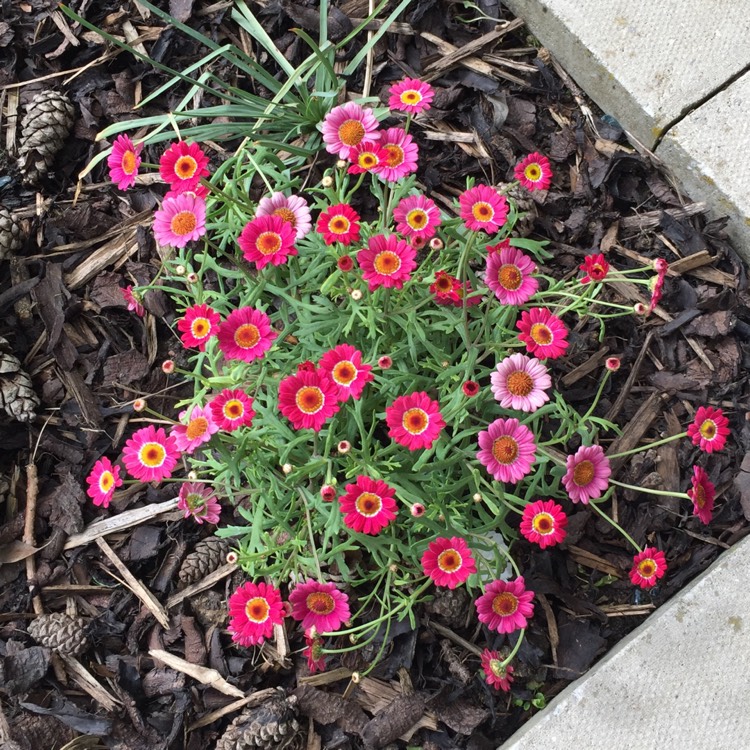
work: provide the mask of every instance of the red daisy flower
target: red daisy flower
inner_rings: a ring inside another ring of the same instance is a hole
[[[357,532],[373,535],[377,534],[395,518],[397,506],[393,496],[394,490],[385,482],[381,480],[375,480],[363,475],[358,475],[355,484],[346,484],[345,489],[345,494],[339,498],[340,509],[344,516],[344,522],[347,527]]]
[[[423,448],[429,449],[438,437],[445,424],[439,409],[439,403],[431,398],[424,392],[416,392],[405,396],[398,397],[390,406],[386,407],[386,422],[389,428],[389,436],[397,442],[411,450]]]
[[[252,407],[254,400],[240,389],[223,389],[208,405],[214,422],[221,430],[232,431],[244,426],[250,427],[256,414]]]
[[[354,262],[350,255],[344,255],[337,260],[337,266],[339,270],[345,273],[353,270]]]
[[[462,385],[462,390],[464,394],[468,397],[475,397],[479,392],[480,386],[476,381],[470,380],[466,380]]]
[[[565,527],[568,521],[567,516],[560,505],[551,500],[544,501],[539,500],[525,506],[520,526],[521,534],[528,540],[539,545],[542,549],[562,542],[566,535]]]
[[[104,457],[95,463],[93,468],[86,480],[89,485],[87,493],[95,505],[107,508],[117,487],[122,485],[123,481],[120,477],[120,467],[112,465],[111,461],[108,458]]]
[[[371,171],[376,171],[380,166],[385,164],[388,158],[388,152],[376,141],[363,141],[350,149],[348,155],[348,159],[351,164],[347,171],[350,174],[359,174]]]
[[[428,547],[421,558],[421,562],[424,573],[431,578],[437,586],[446,587],[453,589],[467,580],[470,575],[476,572],[476,565],[472,553],[465,540],[459,537],[444,538],[440,537],[429,543]]]
[[[699,446],[701,450],[710,453],[723,449],[729,434],[728,421],[720,408],[700,406],[697,411],[693,423],[687,427],[687,434],[695,445]]]
[[[524,342],[529,353],[534,355],[540,359],[548,358],[553,359],[563,355],[568,346],[567,336],[568,330],[565,325],[559,318],[543,308],[533,308],[528,311],[523,311],[516,325],[520,332],[519,339]]]
[[[492,686],[497,690],[501,690],[505,692],[509,692],[513,677],[514,668],[510,665],[503,666],[503,662],[498,651],[492,651],[484,649],[481,656],[481,665],[484,671],[487,683]]]
[[[687,490],[687,494],[693,502],[693,513],[705,524],[710,523],[712,517],[715,499],[715,487],[709,480],[708,475],[704,469],[698,466],[693,466],[692,488]]]
[[[598,282],[603,281],[609,272],[610,267],[603,254],[595,254],[584,257],[584,263],[579,266],[579,269],[585,272],[585,276],[581,278],[581,284],[587,284],[593,281]]]
[[[323,646],[323,640],[315,634],[315,630],[308,630],[305,634],[305,638],[306,646],[303,653],[307,660],[307,664],[310,675],[320,671],[324,671],[326,667],[325,661],[325,657],[322,650]]]
[[[360,216],[347,204],[337,204],[323,211],[317,220],[316,231],[321,234],[326,245],[331,245],[337,242],[346,245],[360,241]]]
[[[252,582],[248,582],[238,588],[229,598],[228,602],[229,618],[229,631],[232,635],[232,640],[244,646],[261,645],[264,640],[272,635],[274,625],[283,623],[284,609],[279,590],[270,585],[263,582],[256,584]]]
[[[307,630],[313,626],[318,633],[328,633],[338,630],[343,622],[350,618],[350,610],[348,604],[348,596],[337,589],[334,583],[320,583],[316,581],[309,581],[297,585],[289,594],[289,602],[292,606],[291,616],[296,620],[301,621],[302,628]]]
[[[181,184],[184,190],[188,190],[197,186],[201,178],[209,175],[208,164],[208,158],[197,144],[193,143],[189,144],[184,141],[180,141],[171,145],[161,157],[159,172],[163,180],[171,185]]]
[[[632,583],[639,586],[644,589],[650,588],[656,585],[657,581],[664,576],[667,569],[666,559],[663,552],[654,547],[647,547],[641,552],[635,555],[633,561],[633,566],[629,575]]]
[[[429,290],[434,296],[436,304],[447,305],[461,306],[462,302],[462,298],[459,293],[462,289],[462,284],[457,278],[441,270],[436,272],[435,277],[435,281],[430,285]]]
[[[339,411],[338,397],[339,387],[331,381],[326,373],[319,370],[312,372],[298,372],[283,379],[279,385],[279,411],[291,421],[295,429],[312,429],[319,432],[327,419]]]
[[[514,170],[514,177],[525,187],[531,191],[548,189],[552,180],[552,171],[550,163],[548,159],[540,153],[535,152],[530,154],[517,164]]]
[[[219,348],[226,359],[237,359],[247,362],[263,357],[265,353],[271,346],[278,333],[271,328],[270,319],[267,315],[259,310],[249,307],[244,307],[233,311],[219,326],[217,336]]]
[[[200,351],[204,351],[207,343],[211,337],[215,335],[220,321],[220,315],[206,304],[199,304],[187,308],[183,317],[177,323],[177,327],[181,334],[183,345],[187,347],[197,347]]]
[[[254,262],[259,270],[270,264],[278,266],[286,262],[289,256],[297,255],[297,250],[294,246],[296,231],[293,225],[278,215],[258,216],[246,224],[238,239],[238,243],[243,252],[244,258],[249,262]]]
[[[468,229],[474,231],[483,231],[488,234],[492,234],[505,224],[509,210],[506,198],[493,189],[485,185],[479,185],[465,191],[459,198],[460,209],[460,215]]]
[[[357,255],[358,262],[363,271],[363,279],[367,281],[370,292],[380,287],[401,289],[416,266],[415,258],[416,252],[414,248],[394,235],[387,236],[377,235],[368,239],[368,247],[359,251]]]
[[[123,452],[122,460],[128,472],[137,479],[143,482],[157,482],[169,477],[178,460],[180,454],[176,447],[175,439],[167,434],[163,428],[155,429],[153,424],[136,431],[126,442]]]
[[[321,359],[318,366],[338,387],[338,400],[345,401],[350,395],[355,400],[359,399],[366,384],[374,379],[371,365],[362,363],[362,353],[353,346],[346,344],[340,344],[333,349],[325,353]]]
[[[496,580],[486,586],[484,594],[475,601],[479,621],[500,633],[510,633],[527,626],[528,621],[534,614],[533,592],[525,590],[524,577],[519,577],[513,581]]]
[[[120,290],[127,305],[127,309],[136,313],[140,317],[145,317],[145,309],[141,303],[140,298],[134,291],[132,285],[128,285]]]

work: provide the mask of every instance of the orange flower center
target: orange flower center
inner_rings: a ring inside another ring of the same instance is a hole
[[[540,323],[536,323],[531,326],[530,330],[530,334],[535,343],[545,346],[551,344],[554,337],[552,331],[546,324]]]
[[[286,207],[279,207],[273,211],[273,215],[281,217],[285,221],[291,224],[292,227],[296,228],[296,224],[297,220],[295,214],[290,208]]]
[[[507,591],[498,595],[493,598],[492,607],[493,612],[500,616],[509,616],[515,613],[518,607],[519,601],[515,595]]]
[[[244,407],[241,401],[235,399],[225,402],[223,410],[224,416],[230,419],[237,419],[244,415]]]
[[[503,465],[508,465],[513,463],[517,458],[519,454],[519,447],[517,442],[513,437],[505,435],[494,440],[492,448],[492,453],[497,462]]]
[[[640,575],[644,578],[651,578],[656,574],[657,570],[657,566],[655,562],[652,558],[647,558],[638,563],[638,571]]]
[[[349,231],[351,224],[347,218],[339,215],[332,218],[329,222],[329,231],[335,234],[344,234]]]
[[[238,327],[234,335],[234,340],[237,346],[243,349],[250,349],[257,345],[260,340],[260,332],[257,326],[247,323]]]
[[[454,549],[447,549],[440,553],[437,559],[437,564],[441,571],[451,573],[458,571],[462,566],[462,556]]]
[[[693,499],[697,507],[701,509],[703,508],[706,502],[706,494],[703,485],[699,484],[694,488],[693,495]]]
[[[190,440],[194,440],[204,435],[208,429],[209,424],[207,419],[204,417],[197,417],[190,420],[187,426],[186,433],[186,437]]]
[[[347,386],[356,379],[357,374],[357,370],[351,361],[341,361],[334,366],[332,373],[334,380],[337,384]]]
[[[494,215],[494,211],[492,207],[489,203],[480,201],[476,203],[472,206],[472,215],[476,220],[486,222],[490,221]]]
[[[403,149],[396,144],[388,144],[383,147],[387,153],[386,163],[388,167],[394,168],[397,167],[403,163],[405,159],[405,154]]]
[[[527,372],[519,370],[511,373],[506,380],[506,386],[511,395],[523,397],[527,396],[532,392],[534,385],[533,379]]]
[[[549,514],[545,512],[541,512],[534,516],[532,522],[532,526],[535,531],[541,535],[548,535],[554,531],[554,518]]]
[[[401,266],[401,259],[397,254],[391,251],[384,251],[377,254],[374,260],[373,264],[377,272],[383,275],[391,275],[397,272]]]
[[[111,471],[104,471],[101,475],[99,481],[99,487],[101,491],[106,493],[111,489],[114,484],[114,477]]]
[[[181,179],[189,179],[194,176],[198,168],[198,162],[191,156],[182,156],[175,162],[175,172]]]
[[[170,227],[172,233],[178,236],[184,236],[192,233],[197,228],[197,217],[192,211],[181,211],[174,216],[171,220]]]
[[[196,318],[191,324],[191,332],[194,338],[200,339],[206,337],[210,330],[210,323],[208,319],[204,318]]]
[[[325,399],[322,390],[315,386],[304,386],[298,391],[295,398],[296,405],[304,414],[315,414],[323,407]]]
[[[409,226],[414,229],[421,229],[427,225],[429,218],[427,212],[421,209],[414,209],[406,215],[406,221]]]
[[[425,411],[419,408],[412,408],[405,412],[402,419],[402,426],[411,434],[418,435],[424,432],[427,428],[429,424],[429,416]]]
[[[419,91],[410,89],[403,91],[400,95],[400,100],[402,104],[409,105],[416,105],[422,100],[422,96]]]
[[[542,176],[542,171],[540,165],[536,163],[533,163],[526,166],[524,170],[524,176],[530,181],[534,182],[539,180]]]
[[[367,492],[363,492],[358,497],[355,503],[357,511],[362,515],[366,517],[371,517],[377,515],[382,508],[383,502],[378,494]]]
[[[369,170],[379,165],[379,161],[377,155],[372,152],[363,152],[358,155],[358,166],[365,170]]]
[[[595,467],[591,460],[584,460],[576,465],[573,471],[573,480],[576,485],[580,487],[584,487],[591,483],[595,475]]]
[[[274,232],[261,232],[256,241],[256,248],[262,255],[269,255],[278,252],[282,244],[280,235]]]
[[[711,440],[715,438],[717,433],[717,426],[715,422],[710,419],[706,419],[701,425],[699,429],[700,434],[704,439]]]
[[[523,278],[521,271],[513,264],[503,264],[498,271],[498,281],[503,288],[512,291],[517,290],[521,285]]]
[[[266,599],[262,597],[255,597],[250,599],[245,606],[245,612],[248,619],[253,622],[258,623],[262,623],[266,621],[270,614],[270,607]]]
[[[352,147],[358,145],[363,139],[365,135],[365,128],[359,120],[351,119],[342,123],[338,130],[339,139],[344,145]]]
[[[327,615],[334,611],[335,607],[335,600],[330,594],[323,592],[314,592],[306,597],[306,605],[310,611],[318,615]]]
[[[139,461],[145,466],[152,468],[159,467],[164,463],[167,454],[164,446],[156,442],[148,442],[141,447],[138,453]]]
[[[130,150],[126,150],[122,157],[121,167],[125,174],[130,175],[134,173],[136,169],[136,154]]]

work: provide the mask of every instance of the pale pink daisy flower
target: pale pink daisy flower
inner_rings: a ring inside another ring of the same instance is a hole
[[[516,483],[530,472],[535,458],[535,445],[534,436],[530,429],[515,419],[506,419],[500,418],[491,423],[487,430],[479,431],[478,440],[480,449],[477,454],[477,458],[497,481]]]
[[[412,195],[404,198],[399,202],[393,212],[393,217],[396,224],[396,231],[404,237],[421,237],[425,239],[430,239],[435,235],[436,229],[441,223],[440,211],[434,201],[422,195]]]
[[[325,353],[321,359],[318,366],[338,387],[338,399],[343,402],[351,396],[355,400],[359,399],[366,384],[374,379],[371,365],[362,363],[362,353],[353,346],[346,344],[341,344]]]
[[[95,463],[93,468],[86,480],[89,485],[87,490],[87,494],[92,500],[95,505],[107,508],[117,487],[122,486],[123,481],[120,477],[120,467],[112,465],[111,461],[107,458],[103,457]]]
[[[580,502],[586,504],[592,499],[600,497],[607,488],[611,470],[609,462],[602,448],[598,445],[582,446],[574,454],[567,457],[566,464],[567,470],[562,481],[571,500],[575,503]]]
[[[286,196],[281,192],[275,192],[269,197],[264,197],[259,201],[256,211],[256,217],[275,215],[290,223],[296,234],[295,240],[300,240],[311,231],[312,227],[311,213],[307,203],[301,196]]]
[[[537,291],[539,287],[538,280],[532,275],[536,270],[535,263],[515,247],[504,247],[495,252],[490,252],[487,257],[484,281],[501,303],[509,305],[521,305],[527,302]]]
[[[157,482],[169,477],[177,462],[180,454],[176,447],[174,438],[167,435],[163,428],[155,429],[152,424],[136,431],[126,442],[123,452],[122,459],[128,472],[137,479],[143,482]]]
[[[319,633],[329,633],[338,630],[343,622],[349,619],[351,615],[348,603],[348,596],[342,592],[331,582],[321,583],[314,581],[308,581],[298,585],[290,591],[288,600],[292,607],[291,616],[296,620],[300,621],[302,628],[306,630],[312,627]]]
[[[140,153],[142,149],[142,143],[135,147],[128,135],[119,135],[114,142],[110,153],[107,159],[110,177],[120,190],[125,190],[134,185],[141,161]]]
[[[249,362],[262,357],[271,346],[278,333],[271,327],[270,318],[262,311],[249,307],[244,307],[233,311],[219,326],[217,336],[219,348],[227,359],[237,359]]]
[[[380,146],[386,153],[386,158],[372,171],[383,179],[392,182],[398,181],[407,175],[417,171],[418,148],[411,135],[401,128],[390,128],[380,132]]]
[[[459,196],[460,216],[469,230],[476,231],[483,231],[489,234],[493,234],[506,223],[509,209],[506,198],[493,189],[485,185],[478,185],[465,191]]]
[[[163,246],[171,246],[177,248],[184,248],[189,242],[197,240],[206,233],[205,221],[206,217],[205,202],[191,193],[185,192],[171,198],[165,198],[160,209],[155,212],[153,227],[154,234],[158,243]]]
[[[418,79],[406,78],[390,87],[388,105],[391,110],[405,112],[409,114],[417,114],[430,108],[430,104],[434,96],[434,90],[430,84]]]
[[[495,580],[485,588],[485,593],[475,601],[479,620],[491,629],[501,633],[511,633],[527,626],[529,619],[533,616],[534,610],[533,600],[534,592],[526,590],[524,578],[519,576],[516,580],[510,581]]]
[[[193,517],[196,522],[200,524],[204,523],[217,524],[220,519],[221,506],[211,488],[200,482],[186,482],[181,485],[179,493],[177,508],[184,512],[184,518]]]
[[[348,158],[350,149],[364,140],[377,140],[379,125],[372,110],[363,108],[354,102],[349,102],[333,108],[325,117],[321,126],[322,136],[328,153],[335,154],[344,159]]]
[[[534,412],[550,399],[546,391],[552,384],[548,371],[544,364],[535,358],[530,358],[520,353],[516,353],[507,357],[496,365],[496,370],[491,375],[491,389],[495,399],[499,402],[501,407],[508,409],[515,409],[529,413]]]
[[[195,406],[189,411],[183,411],[178,415],[182,423],[173,426],[170,433],[179,451],[191,454],[199,447],[210,440],[211,436],[217,432],[220,428],[214,421],[209,407]]]

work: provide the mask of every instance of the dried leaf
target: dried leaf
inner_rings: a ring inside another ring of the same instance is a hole
[[[338,695],[320,690],[308,685],[302,684],[294,692],[298,699],[300,713],[323,725],[327,725],[335,723],[346,732],[359,733],[368,721],[368,717],[357,704]]]
[[[4,564],[16,562],[23,560],[39,551],[40,548],[35,547],[18,540],[0,547],[0,564]]]
[[[418,721],[424,711],[425,705],[424,696],[419,693],[413,693],[409,695],[401,695],[395,698],[383,711],[378,714],[365,725],[360,734],[366,748],[377,750],[398,738]]]
[[[466,698],[460,698],[454,701],[449,701],[433,707],[439,719],[454,731],[464,735],[469,735],[484,721],[490,716],[490,711],[476,705],[476,701],[472,701]]]
[[[0,689],[8,695],[16,695],[26,693],[45,675],[49,666],[50,656],[49,649],[39,646],[33,646],[14,654],[9,655],[0,661]]]

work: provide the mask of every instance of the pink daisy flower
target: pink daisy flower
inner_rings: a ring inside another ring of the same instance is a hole
[[[653,288],[651,298],[647,310],[647,314],[650,314],[658,304],[661,299],[666,276],[668,269],[668,264],[666,260],[662,258],[657,258],[654,262],[654,268],[658,272],[653,282]]]
[[[184,193],[189,194],[198,199],[205,200],[210,193],[209,187],[199,183],[193,186],[192,185],[179,182],[173,184],[170,190],[165,194],[164,198],[173,198]]]
[[[200,482],[186,482],[181,485],[179,493],[177,508],[184,512],[184,518],[193,517],[198,524],[206,523],[215,524],[219,522],[220,518],[221,507],[211,488]]]
[[[397,506],[393,496],[394,490],[385,482],[381,480],[375,480],[363,475],[359,475],[354,484],[346,484],[345,489],[345,494],[339,498],[340,509],[344,516],[344,522],[346,526],[354,531],[366,534],[376,535],[396,517]]]
[[[283,623],[284,609],[279,590],[270,585],[263,582],[256,584],[252,582],[248,582],[239,587],[229,598],[228,603],[229,619],[229,631],[232,635],[232,640],[244,646],[260,645],[272,635],[274,625]]]
[[[396,224],[396,231],[404,237],[420,237],[428,240],[435,235],[436,229],[441,223],[440,211],[434,201],[422,195],[412,195],[404,198],[399,202],[393,212],[393,217]]]
[[[127,471],[134,477],[143,482],[157,482],[169,477],[178,460],[180,454],[176,446],[174,437],[168,436],[163,428],[155,429],[152,424],[136,431],[126,442],[123,451],[122,459]]]
[[[514,175],[521,185],[531,191],[548,189],[552,180],[552,170],[549,160],[544,156],[538,152],[534,152],[526,157],[514,167]]]
[[[318,370],[313,372],[300,372],[286,377],[279,383],[279,411],[292,422],[294,429],[312,429],[317,432],[329,418],[339,411],[338,397],[339,387],[330,380],[327,374]]]
[[[328,633],[338,630],[343,622],[350,618],[350,610],[348,604],[348,596],[337,589],[333,583],[320,583],[316,581],[307,581],[296,586],[289,594],[288,600],[292,607],[291,616],[296,620],[301,621],[302,628],[306,630],[312,627],[319,633]]]
[[[363,279],[367,281],[370,292],[380,287],[401,289],[405,281],[409,280],[411,272],[416,268],[415,256],[417,251],[408,244],[394,235],[377,235],[369,238],[367,249],[360,250],[357,255],[358,262],[363,271]]]
[[[531,310],[522,312],[521,317],[517,322],[516,326],[520,332],[518,338],[525,343],[528,352],[542,359],[548,358],[553,359],[563,355],[568,345],[567,336],[568,330],[563,322],[559,318],[543,308],[532,308]]]
[[[325,502],[332,502],[336,496],[336,492],[335,487],[329,484],[321,486],[320,493],[321,499]]]
[[[133,311],[140,317],[145,317],[145,309],[141,303],[139,296],[137,297],[132,285],[129,285],[121,289],[122,295],[129,311]]]
[[[537,292],[539,285],[538,280],[532,275],[536,270],[535,263],[515,247],[507,247],[495,252],[490,252],[487,257],[484,281],[501,303],[509,305],[521,305],[525,303]]]
[[[351,396],[355,400],[359,399],[366,384],[374,379],[371,365],[362,363],[362,353],[353,346],[346,344],[341,344],[324,354],[318,365],[321,370],[326,373],[338,388],[338,401],[344,401]]]
[[[426,392],[416,392],[405,396],[398,397],[390,406],[386,407],[386,422],[389,428],[389,436],[399,444],[413,451],[422,448],[429,449],[438,437],[445,424],[439,409],[439,403],[428,396]]]
[[[286,262],[289,256],[297,255],[297,250],[294,246],[296,234],[294,227],[279,215],[266,215],[257,217],[246,224],[238,239],[238,243],[243,252],[244,258],[249,262],[254,262],[259,270],[270,264],[278,266]]]
[[[435,585],[452,589],[466,581],[471,574],[476,573],[476,566],[472,553],[464,539],[458,537],[444,538],[440,537],[429,543],[428,547],[421,558],[421,562],[424,573],[434,581]]]
[[[600,253],[587,256],[584,257],[584,262],[578,268],[586,273],[580,280],[581,284],[587,284],[593,281],[598,282],[603,281],[609,272],[610,267],[603,254]]]
[[[723,449],[729,434],[728,421],[720,408],[700,406],[696,412],[693,423],[687,427],[687,434],[695,445],[699,446],[701,450],[710,453]]]
[[[337,260],[337,266],[339,270],[345,273],[351,271],[354,266],[354,262],[350,255],[344,255]]]
[[[548,371],[544,364],[535,358],[530,358],[520,353],[516,353],[507,357],[496,365],[496,370],[491,375],[491,389],[495,399],[499,402],[501,407],[508,409],[515,409],[529,413],[534,412],[550,399],[546,391],[552,384]]]
[[[520,532],[529,541],[538,544],[542,549],[561,543],[566,535],[565,527],[568,521],[567,516],[560,505],[551,500],[544,501],[539,500],[525,506],[520,525]]]
[[[310,630],[305,633],[305,638],[306,646],[303,650],[303,654],[306,658],[309,672],[313,674],[320,671],[324,671],[326,667],[325,660],[325,656],[323,652],[323,640],[316,635],[313,635],[314,631]]]
[[[217,336],[219,348],[227,359],[238,359],[246,362],[250,362],[263,356],[278,335],[271,327],[270,318],[264,313],[259,310],[249,307],[244,307],[233,311],[219,326]]]
[[[360,174],[366,172],[375,172],[382,165],[384,165],[388,157],[388,153],[382,147],[378,141],[365,140],[349,150],[348,159],[351,164],[347,171],[350,174]]]
[[[278,216],[290,224],[295,231],[295,240],[300,240],[312,230],[312,223],[310,210],[304,198],[295,195],[286,197],[282,192],[275,192],[269,197],[262,197],[256,210],[256,218],[264,216]]]
[[[430,108],[430,104],[434,96],[434,90],[429,84],[418,79],[406,78],[389,88],[389,95],[388,105],[391,110],[405,112],[409,114],[417,114]]]
[[[128,135],[119,135],[114,142],[107,160],[110,178],[120,190],[125,190],[133,186],[141,163],[140,153],[142,149],[142,143],[135,147]]]
[[[478,440],[480,449],[477,454],[477,458],[497,481],[516,483],[530,472],[535,458],[535,445],[534,436],[530,429],[515,419],[506,419],[500,418],[491,423],[487,430],[479,431]]]
[[[179,414],[179,418],[183,423],[173,425],[170,434],[174,438],[177,449],[182,452],[191,454],[199,447],[210,440],[211,436],[219,431],[219,426],[213,420],[209,407],[194,406],[189,413],[186,409]]]
[[[256,414],[252,407],[253,399],[240,389],[224,389],[208,404],[213,421],[219,428],[230,432],[240,428],[240,427],[250,427]]]
[[[385,157],[378,166],[372,169],[378,176],[387,181],[395,182],[417,170],[418,148],[411,135],[401,128],[390,128],[380,133],[380,147],[385,151]]]
[[[184,192],[172,198],[165,198],[160,209],[155,212],[153,227],[154,234],[158,243],[163,246],[171,246],[177,248],[184,248],[189,242],[197,240],[206,233],[205,219],[206,215],[205,202],[189,192]]]
[[[712,517],[715,499],[715,488],[709,479],[708,475],[704,469],[698,466],[693,466],[692,488],[687,490],[687,494],[693,502],[693,511],[703,524],[709,524]]]
[[[208,164],[208,158],[197,144],[193,143],[189,144],[183,141],[178,141],[170,146],[161,157],[159,170],[161,178],[173,187],[178,184],[185,190],[194,188],[198,185],[201,178],[209,175]]]
[[[656,585],[657,581],[665,575],[667,569],[667,565],[664,553],[654,547],[647,547],[641,552],[635,555],[633,561],[633,566],[629,574],[630,579],[633,584],[645,589],[651,588]]]
[[[526,590],[523,576],[511,581],[496,580],[486,586],[484,594],[478,598],[475,602],[479,620],[491,629],[501,633],[510,633],[527,626],[528,621],[534,614],[533,592]]]
[[[377,135],[379,126],[372,110],[363,108],[354,102],[350,102],[333,108],[325,117],[321,127],[323,140],[329,153],[336,154],[343,159],[348,158],[349,150],[365,140],[379,140]]]
[[[488,649],[484,649],[481,656],[481,665],[486,677],[486,682],[497,690],[501,690],[505,692],[509,692],[513,681],[513,676],[514,668],[510,665],[503,666],[503,662],[498,651],[491,651]]]
[[[327,209],[319,215],[316,227],[316,231],[321,234],[326,245],[331,245],[338,242],[344,245],[348,245],[354,242],[359,242],[360,234],[359,215],[347,204],[338,204]]]
[[[89,485],[87,493],[95,505],[107,508],[117,487],[122,486],[123,481],[120,477],[120,467],[112,465],[111,461],[107,458],[103,457],[95,463],[91,472],[86,480]]]
[[[181,341],[185,347],[195,347],[204,352],[206,345],[210,338],[216,334],[220,319],[220,315],[207,305],[199,304],[187,308],[184,315],[177,323],[177,327],[181,334]]]
[[[476,231],[483,231],[489,234],[493,234],[506,223],[507,215],[509,210],[506,199],[495,190],[485,185],[479,185],[465,191],[459,198],[460,210],[460,216],[469,230]]]
[[[570,499],[575,503],[580,502],[586,504],[592,499],[600,497],[607,488],[611,470],[608,458],[604,454],[603,449],[598,445],[591,446],[581,446],[574,455],[568,455],[566,462],[567,471],[562,480]]]
[[[441,270],[436,272],[435,277],[435,281],[430,285],[429,290],[434,296],[436,304],[445,305],[462,306],[462,298],[460,294],[462,290],[462,284],[457,278]]]

